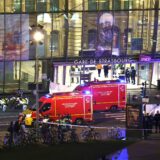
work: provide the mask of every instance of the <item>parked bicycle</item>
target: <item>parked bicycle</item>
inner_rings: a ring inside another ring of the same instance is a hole
[[[81,134],[81,136],[82,140],[87,141],[100,140],[101,140],[101,136],[100,133],[96,132],[94,128],[89,127],[87,130],[83,130]]]
[[[76,132],[76,129],[75,128],[71,128],[70,133],[70,142],[76,143],[79,142],[79,138]]]
[[[108,130],[107,131],[107,137],[110,139],[122,139],[122,133],[120,128],[112,128]]]

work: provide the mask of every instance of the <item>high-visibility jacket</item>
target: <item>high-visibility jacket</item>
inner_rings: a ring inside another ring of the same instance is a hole
[[[96,67],[98,69],[102,69],[102,64],[97,64]]]
[[[27,126],[31,126],[33,121],[32,117],[26,117],[25,120],[25,125]]]

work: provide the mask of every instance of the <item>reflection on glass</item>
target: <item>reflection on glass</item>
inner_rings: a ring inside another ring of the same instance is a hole
[[[114,22],[113,15],[109,13],[102,13],[99,19],[99,33],[98,44],[97,48],[96,57],[105,56],[111,54],[111,49],[113,55],[119,55],[119,37],[120,32],[119,27],[114,24]]]
[[[37,0],[37,11],[40,12],[46,12],[46,11],[47,7],[46,9],[47,5],[47,0]]]
[[[125,148],[121,150],[114,153],[114,154],[107,156],[105,156],[105,159],[110,160],[129,160],[129,157],[127,148]]]
[[[59,11],[59,0],[50,0],[50,11]]]
[[[34,12],[35,10],[35,0],[25,0],[25,12]]]
[[[14,0],[13,4],[14,2],[13,8],[13,12],[20,12],[21,10],[21,0]]]
[[[5,56],[5,59],[10,60],[19,60],[21,56],[21,59],[28,59],[29,51],[29,46],[27,42],[29,41],[29,37],[28,26],[29,19],[28,15],[22,15],[22,19],[21,20],[20,15],[13,15],[9,14],[5,16],[5,25],[6,33],[1,35],[2,41],[0,42],[2,48],[0,48],[2,51],[0,54],[0,59],[3,59]],[[0,22],[0,28],[2,34],[3,32],[4,24]],[[3,22],[4,20],[4,16],[0,14],[0,18],[1,22]]]

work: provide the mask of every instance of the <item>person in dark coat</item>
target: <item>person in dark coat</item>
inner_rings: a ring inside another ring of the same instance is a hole
[[[129,83],[130,83],[130,76],[131,74],[128,67],[125,72],[126,82]]]
[[[132,65],[131,70],[131,78],[132,84],[135,84],[136,71]]]
[[[156,132],[155,130],[156,134],[158,131],[160,134],[160,114],[158,110],[157,112],[154,116],[155,126]]]
[[[109,68],[108,65],[104,65],[103,67],[104,71],[104,75],[106,79],[108,76],[108,72]]]

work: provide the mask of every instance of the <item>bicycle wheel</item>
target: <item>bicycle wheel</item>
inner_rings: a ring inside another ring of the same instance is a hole
[[[80,139],[84,140],[82,141],[87,141],[88,139],[89,131],[87,130],[88,131],[84,130],[83,130],[81,134],[80,132]]]
[[[94,135],[94,140],[101,140],[101,134],[97,132],[95,132]]]
[[[120,130],[117,130],[116,134],[115,135],[116,140],[117,139],[121,139],[122,138],[122,134]]]

